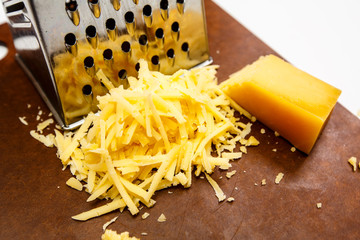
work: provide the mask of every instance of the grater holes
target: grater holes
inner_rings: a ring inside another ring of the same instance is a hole
[[[179,24],[178,22],[173,22],[173,24],[171,26],[171,30],[174,32],[179,32],[180,29]]]
[[[90,76],[94,76],[95,74],[95,68],[94,59],[90,56],[89,56],[84,59],[84,66],[86,71]]]
[[[92,38],[96,37],[97,33],[96,32],[96,28],[92,25],[91,25],[87,27],[86,30],[86,35],[88,38]]]
[[[64,39],[66,50],[75,56],[77,56],[77,41],[76,36],[72,33],[68,33],[64,38]]]
[[[143,9],[143,15],[147,17],[150,17],[152,14],[152,7],[149,5],[145,5]]]
[[[165,22],[168,18],[168,11],[169,5],[168,0],[161,0],[160,3],[160,10],[161,16]]]
[[[174,49],[173,50],[172,48],[168,50],[166,54],[166,56],[170,59],[171,59],[175,58],[175,54]]]
[[[155,33],[155,36],[159,39],[165,38],[164,37],[164,30],[162,28],[158,28]]]
[[[121,5],[120,0],[111,0],[111,2],[115,10],[118,11],[120,9]]]
[[[157,65],[161,64],[160,63],[160,59],[158,55],[154,55],[151,59],[151,63],[156,66]]]
[[[94,67],[94,59],[90,56],[86,57],[84,60],[84,64],[85,68],[89,68]]]
[[[179,23],[175,21],[175,22],[172,23],[171,28],[171,32],[172,38],[176,41],[180,40],[179,39],[180,33],[180,28]]]
[[[181,47],[182,51],[187,52],[189,51],[189,44],[186,42],[184,42]]]
[[[111,49],[106,49],[105,51],[104,49],[103,56],[104,60],[112,60],[113,58],[113,53]]]
[[[140,63],[138,61],[135,66],[135,70],[138,72],[140,69]]]
[[[148,43],[148,39],[146,35],[144,34],[140,36],[139,39],[139,44],[143,46],[146,46]]]
[[[88,0],[88,3],[89,7],[93,13],[93,15],[97,18],[99,18],[101,13],[99,2],[99,0]]]
[[[120,85],[122,85],[124,89],[126,89],[130,87],[129,80],[128,82],[127,75],[127,71],[125,69],[121,69],[118,73],[118,77],[120,81]]]
[[[83,86],[82,90],[83,94],[87,96],[92,94],[92,89],[91,85],[86,84],[88,85]]]
[[[70,1],[66,1],[65,4],[65,6],[66,10],[73,12],[77,10],[78,6],[77,1],[71,0]]]
[[[116,27],[116,23],[114,19],[112,18],[108,18],[110,19],[107,19],[105,24],[107,32],[109,39],[111,39],[113,41],[117,40],[116,39],[117,34]]]
[[[130,11],[129,11],[127,12],[126,12],[124,16],[126,24],[127,23],[133,23],[135,20],[134,13]]]
[[[127,77],[127,71],[125,69],[121,69],[118,73],[118,77],[122,80],[126,79]]]
[[[129,53],[131,50],[131,46],[129,42],[128,41],[124,41],[121,46],[122,51],[125,53]]]
[[[161,0],[160,3],[160,9],[165,10],[167,10],[169,5],[168,0]]]
[[[159,48],[162,48],[164,44],[164,30],[162,28],[158,28],[155,32],[156,41]]]
[[[173,66],[175,61],[175,53],[174,49],[170,48],[166,53],[167,61],[168,59],[168,64],[171,66]]]
[[[106,28],[109,30],[115,30],[116,26],[116,23],[114,19],[113,18],[109,18],[108,20],[107,18],[106,24]]]
[[[180,14],[183,14],[184,12],[184,0],[177,0],[176,3],[177,9]]]
[[[135,21],[135,17],[133,12],[129,11],[125,13],[124,17],[127,30],[130,35],[134,35],[136,26]]]
[[[149,5],[145,5],[143,8],[143,13],[144,21],[147,28],[151,27],[152,23],[152,7]]]
[[[87,40],[91,46],[91,47],[95,49],[96,47],[97,49],[98,39],[96,29],[93,25],[91,25],[87,27],[85,33],[86,31],[86,36]]]
[[[66,45],[71,46],[75,45],[77,40],[75,35],[73,33],[69,33],[65,36],[64,40]]]
[[[78,10],[78,5],[77,1],[73,0],[68,0],[66,1],[65,2],[65,9],[68,15],[68,16],[75,26],[78,26],[80,22],[80,16]]]

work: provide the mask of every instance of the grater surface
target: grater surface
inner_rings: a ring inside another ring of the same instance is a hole
[[[55,118],[64,129],[72,129],[80,125],[85,114],[97,111],[97,96],[105,95],[108,91],[105,83],[98,77],[99,69],[116,88],[122,84],[124,88],[128,87],[128,76],[137,76],[139,59],[145,59],[148,63],[150,70],[156,70],[166,74],[171,74],[180,69],[186,69],[212,62],[209,52],[203,0],[150,0],[144,1],[140,0],[96,0],[80,1],[68,0],[64,1],[54,0],[45,1],[41,0],[2,0],[14,39],[14,44],[17,51],[17,59],[28,75],[53,113]]]

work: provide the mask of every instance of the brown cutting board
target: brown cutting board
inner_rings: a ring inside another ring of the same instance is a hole
[[[143,208],[138,216],[131,216],[128,210],[122,213],[116,212],[85,222],[73,221],[70,216],[106,203],[102,201],[86,203],[88,194],[71,189],[64,184],[71,175],[68,170],[62,171],[62,165],[57,157],[55,148],[47,148],[30,136],[29,131],[36,128],[38,107],[44,112],[43,119],[47,119],[48,110],[29,80],[14,59],[14,50],[8,27],[3,24],[0,28],[0,40],[6,43],[9,48],[9,55],[0,62],[0,160],[1,164],[0,175],[0,239],[100,239],[103,224],[115,217],[120,216],[109,228],[119,232],[128,231],[133,235],[145,239],[360,239],[360,171],[354,173],[347,161],[350,156],[360,157],[360,121],[342,106],[337,104],[327,125],[310,155],[290,151],[291,145],[280,137],[275,137],[273,132],[257,121],[254,125],[252,134],[261,141],[260,146],[248,149],[248,153],[240,160],[233,163],[233,169],[238,171],[230,180],[225,177],[226,171],[216,170],[213,176],[228,197],[234,197],[235,201],[231,203],[225,201],[219,203],[211,187],[205,179],[196,179],[190,189],[177,188],[157,192],[154,197],[157,202],[152,209]],[[213,3],[208,0],[206,4],[206,13],[211,54],[215,64],[221,65],[218,74],[219,81],[225,80],[228,75],[257,59],[259,56],[275,52],[267,46]],[[285,174],[279,185],[274,184],[274,180],[279,171]],[[22,125],[17,117],[26,116],[29,126]],[[168,221],[158,224],[157,219],[162,212]],[[151,214],[146,220],[142,220],[141,215],[146,211]],[[260,186],[262,178],[267,180],[266,186]],[[316,203],[322,203],[322,208],[317,210]],[[265,134],[260,133],[261,128],[266,130]],[[145,231],[148,236],[140,236]]]

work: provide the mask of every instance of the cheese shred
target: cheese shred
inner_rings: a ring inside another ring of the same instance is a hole
[[[65,132],[55,131],[55,144],[64,167],[69,167],[72,174],[80,181],[85,182],[83,186],[90,195],[87,201],[91,201],[97,198],[111,200],[107,204],[76,215],[73,219],[84,221],[118,209],[122,210],[126,207],[134,215],[138,213],[140,204],[150,207],[156,203],[152,198],[156,191],[178,185],[190,188],[192,181],[192,171],[197,177],[203,172],[214,189],[219,201],[223,201],[226,197],[217,184],[210,176],[216,167],[227,170],[231,165],[228,161],[242,157],[242,152],[234,152],[236,145],[242,144],[241,151],[246,153],[246,147],[260,144],[254,137],[250,136],[252,116],[235,103],[219,89],[215,75],[217,66],[210,66],[188,70],[181,70],[171,76],[149,71],[146,61],[141,60],[138,79],[133,78],[129,79],[130,87],[126,89],[120,87],[115,89],[100,69],[96,74],[109,90],[108,94],[98,97],[99,114],[90,113],[76,132]],[[240,122],[240,118],[235,115],[235,109],[249,118],[246,123]],[[41,129],[50,122],[45,122]],[[219,156],[211,155],[215,153]]]

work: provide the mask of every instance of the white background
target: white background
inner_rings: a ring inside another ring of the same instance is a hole
[[[213,0],[221,7],[273,49],[295,66],[328,83],[342,90],[339,102],[356,115],[359,114],[360,108],[360,0]],[[0,24],[6,20],[0,3]],[[0,46],[0,58],[5,52]]]

